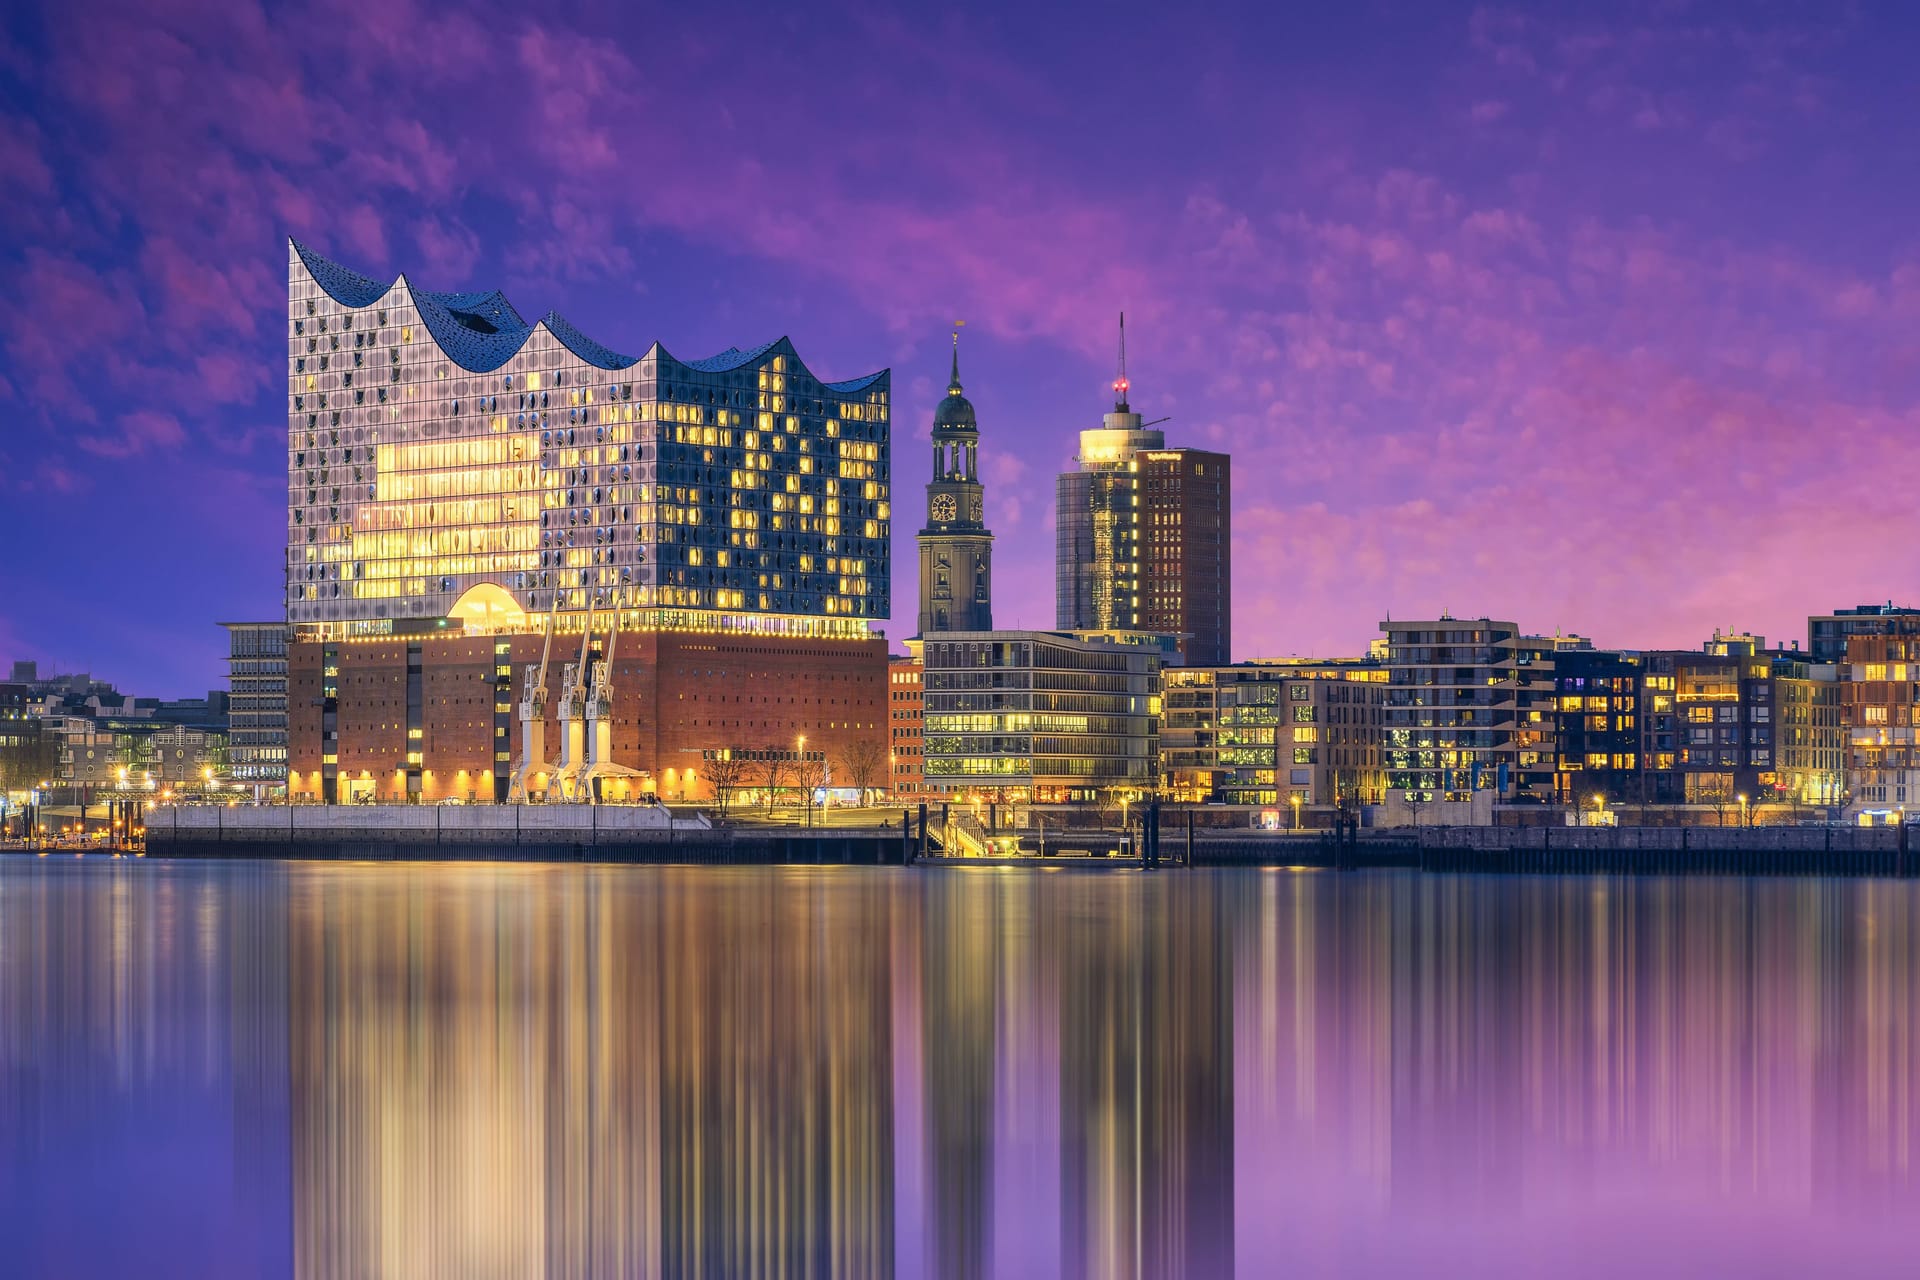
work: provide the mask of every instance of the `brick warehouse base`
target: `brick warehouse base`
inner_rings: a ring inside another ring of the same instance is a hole
[[[331,641],[298,638],[289,645],[289,791],[295,799],[488,803],[502,797],[522,744],[519,706],[527,684],[527,667],[540,661],[544,637],[537,634],[486,635],[455,632]],[[615,651],[614,762],[647,773],[654,792],[670,802],[712,798],[701,768],[703,751],[793,749],[798,739],[836,764],[857,741],[886,745],[887,653],[883,637],[849,640],[634,631],[621,634]],[[548,666],[547,755],[557,759],[561,737],[557,719],[564,665],[578,660],[580,636],[556,636]]]

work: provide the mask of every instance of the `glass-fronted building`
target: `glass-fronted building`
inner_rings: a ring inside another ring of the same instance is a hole
[[[1515,711],[1520,638],[1515,622],[1444,617],[1436,620],[1382,622],[1390,674],[1383,732],[1383,761],[1389,788],[1421,801],[1469,799],[1473,791],[1501,786],[1501,766],[1506,766],[1509,791],[1520,755],[1515,743]],[[1550,743],[1530,753],[1544,756],[1550,779],[1553,755]]]
[[[1063,630],[1139,630],[1177,636],[1180,658],[1189,666],[1225,665],[1229,660],[1231,625],[1231,460],[1227,454],[1190,448],[1167,448],[1163,431],[1147,427],[1122,399],[1100,428],[1081,432],[1077,470],[1059,474],[1056,481],[1056,625]]]
[[[1163,673],[1165,711],[1161,735],[1162,772],[1169,797],[1186,802],[1216,801],[1242,805],[1376,803],[1385,790],[1381,750],[1388,669],[1370,660],[1279,659],[1213,667],[1170,668]]]
[[[228,771],[234,782],[270,788],[285,783],[288,769],[288,628],[281,622],[231,622],[221,624],[229,633]]]
[[[924,784],[931,795],[979,794],[996,800],[1067,803],[1112,799],[1113,793],[1151,791],[1158,782],[1161,656],[1153,647],[1049,632],[1001,631],[951,634],[926,639],[924,647]]]
[[[443,617],[475,585],[499,585],[530,613],[616,610],[622,626],[808,636],[856,636],[890,613],[889,372],[839,382],[817,379],[786,339],[685,362],[655,343],[643,356],[623,355],[597,343],[553,312],[529,324],[502,293],[420,291],[404,276],[386,283],[352,272],[289,242],[287,621],[337,635],[386,633],[395,619]]]

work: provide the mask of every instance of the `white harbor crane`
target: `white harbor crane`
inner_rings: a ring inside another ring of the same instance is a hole
[[[537,775],[552,771],[545,753],[545,732],[548,695],[547,674],[553,636],[554,612],[550,607],[547,616],[542,656],[539,665],[528,664],[525,669],[525,685],[519,711],[521,726],[521,751],[520,760],[511,780],[508,797],[509,803],[526,803],[529,799],[533,781]]]
[[[561,759],[549,782],[548,800],[580,801],[586,799],[580,784],[582,771],[586,762],[584,713],[586,709],[590,648],[594,630],[595,606],[592,590],[588,589],[589,608],[583,632],[579,661],[563,667],[563,688],[558,713],[558,726],[561,736]]]
[[[647,776],[640,771],[615,763],[613,759],[611,733],[615,696],[613,668],[618,628],[618,614],[610,627],[604,657],[593,665],[591,695],[586,704],[586,766],[579,785],[580,799],[595,803],[600,802],[603,780],[618,778],[637,779]]]

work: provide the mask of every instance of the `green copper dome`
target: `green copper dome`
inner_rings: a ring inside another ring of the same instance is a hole
[[[936,410],[933,421],[933,427],[936,432],[943,430],[977,432],[977,421],[974,408],[962,393],[957,360],[957,332],[955,336],[951,379],[947,391]]]

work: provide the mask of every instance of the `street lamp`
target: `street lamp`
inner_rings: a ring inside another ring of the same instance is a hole
[[[1300,793],[1294,792],[1290,798],[1293,809],[1294,822],[1293,827],[1297,833],[1301,828],[1301,811],[1302,797]]]
[[[1591,797],[1596,810],[1596,818],[1595,825],[1603,825],[1605,800],[1604,793],[1597,793]]]
[[[805,758],[805,735],[799,735],[797,739],[796,766],[796,780],[800,785],[805,825],[811,826],[811,797],[810,788],[806,785],[809,781]]]
[[[1743,827],[1750,827],[1749,799],[1746,793],[1741,793],[1736,797],[1741,807]]]

